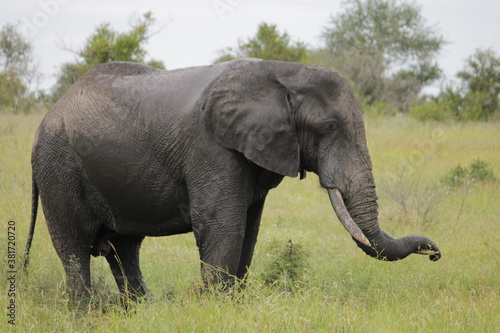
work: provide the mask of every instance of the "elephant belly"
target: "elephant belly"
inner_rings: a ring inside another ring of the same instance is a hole
[[[118,203],[114,203],[115,211],[113,214],[114,220],[114,225],[109,226],[118,233],[124,235],[162,236],[186,233],[192,231],[191,221],[189,213],[189,206],[186,204],[178,203],[174,200],[170,200],[175,202],[174,205],[146,204],[140,201],[134,203],[128,202],[125,206]]]
[[[85,187],[97,190],[105,208],[107,207],[106,215],[112,215],[112,219],[107,222],[107,226],[120,234],[127,235],[162,236],[190,232],[192,229],[189,211],[189,198],[186,186],[176,169],[168,169],[159,161],[152,158],[139,159],[133,144],[128,143],[125,148],[116,146],[116,150],[105,149],[104,145],[97,151],[83,161],[82,166],[86,181]]]
[[[147,221],[149,222],[134,220],[128,220],[124,218],[121,218],[117,221],[116,232],[122,235],[132,235],[155,236],[163,236],[179,234],[190,232],[192,231],[190,220],[186,220],[182,217],[177,216],[165,219],[164,221]]]
[[[143,181],[109,182],[113,178],[109,177],[107,182],[94,182],[93,187],[97,189],[109,210],[108,213],[114,217],[107,226],[120,234],[127,235],[159,236],[186,233],[192,231],[189,202],[186,188],[176,182],[166,180],[151,182]]]

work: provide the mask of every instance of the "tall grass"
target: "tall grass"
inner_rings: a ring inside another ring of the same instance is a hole
[[[434,263],[422,256],[413,255],[402,261],[391,263],[376,261],[359,250],[337,220],[315,175],[309,174],[305,180],[287,179],[269,195],[247,288],[240,293],[225,295],[210,293],[200,295],[196,292],[200,279],[197,249],[192,234],[159,238],[146,238],[141,253],[142,271],[155,298],[125,311],[117,304],[117,289],[104,258],[92,259],[93,288],[102,304],[87,311],[74,311],[68,304],[62,266],[53,248],[41,212],[37,225],[28,276],[18,272],[16,327],[7,324],[7,267],[2,268],[0,303],[4,312],[0,326],[0,331],[39,332],[360,332],[497,332],[500,325],[500,250],[499,181],[473,183],[454,189],[445,187],[438,181],[458,164],[468,165],[475,159],[486,160],[498,180],[500,173],[500,123],[422,123],[406,118],[367,118],[367,134],[380,201],[380,223],[390,233],[398,237],[409,234],[423,234],[435,240],[443,252],[443,259]],[[5,264],[8,220],[16,221],[18,261],[24,248],[29,222],[31,188],[30,154],[32,137],[42,116],[0,116],[0,241]],[[289,241],[299,245],[308,255],[299,283],[291,290],[269,286],[261,279],[269,263],[271,243]],[[436,202],[423,220],[421,212],[431,203]]]

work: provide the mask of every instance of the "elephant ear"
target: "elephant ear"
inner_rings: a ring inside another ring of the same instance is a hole
[[[299,145],[286,87],[279,83],[269,66],[263,66],[264,61],[252,61],[234,67],[221,76],[213,85],[208,94],[205,105],[209,123],[217,142],[226,148],[238,151],[255,164],[279,174],[294,177],[298,174],[300,163]]]

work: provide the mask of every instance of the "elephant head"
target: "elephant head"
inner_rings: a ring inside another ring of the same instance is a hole
[[[357,102],[346,80],[337,73],[323,67],[273,61],[240,60],[212,85],[204,105],[208,115],[207,125],[213,132],[216,140],[223,146],[240,152],[249,160],[261,167],[279,174],[294,177],[303,170],[314,172],[319,176],[321,186],[327,190],[333,207],[339,219],[361,249],[372,257],[391,261],[404,258],[412,253],[427,254],[434,261],[440,259],[441,253],[435,243],[423,236],[409,236],[396,239],[380,228],[378,221],[378,208],[372,166],[367,146],[363,119]]]

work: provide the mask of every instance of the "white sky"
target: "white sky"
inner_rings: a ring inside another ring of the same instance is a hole
[[[254,36],[259,22],[276,23],[280,32],[287,31],[293,40],[301,40],[313,48],[322,44],[319,36],[330,20],[330,16],[340,12],[342,0],[297,0],[293,1],[277,0],[196,0],[189,1],[173,0],[168,1],[148,0],[22,0],[16,1],[0,0],[0,24],[20,22],[21,30],[34,46],[34,56],[40,64],[44,77],[39,88],[48,89],[54,84],[56,71],[62,63],[75,60],[75,55],[62,49],[62,44],[76,50],[82,47],[87,37],[94,31],[96,26],[108,21],[115,30],[128,31],[130,18],[134,14],[138,16],[147,11],[152,11],[160,26],[166,25],[160,32],[152,37],[146,47],[151,57],[163,61],[168,69],[210,64],[217,56],[217,50],[227,47],[236,46],[238,37]],[[452,79],[457,71],[462,69],[465,59],[477,49],[490,47],[500,54],[500,0],[416,0],[429,24],[436,24],[448,42],[440,56],[439,63],[448,79]]]

